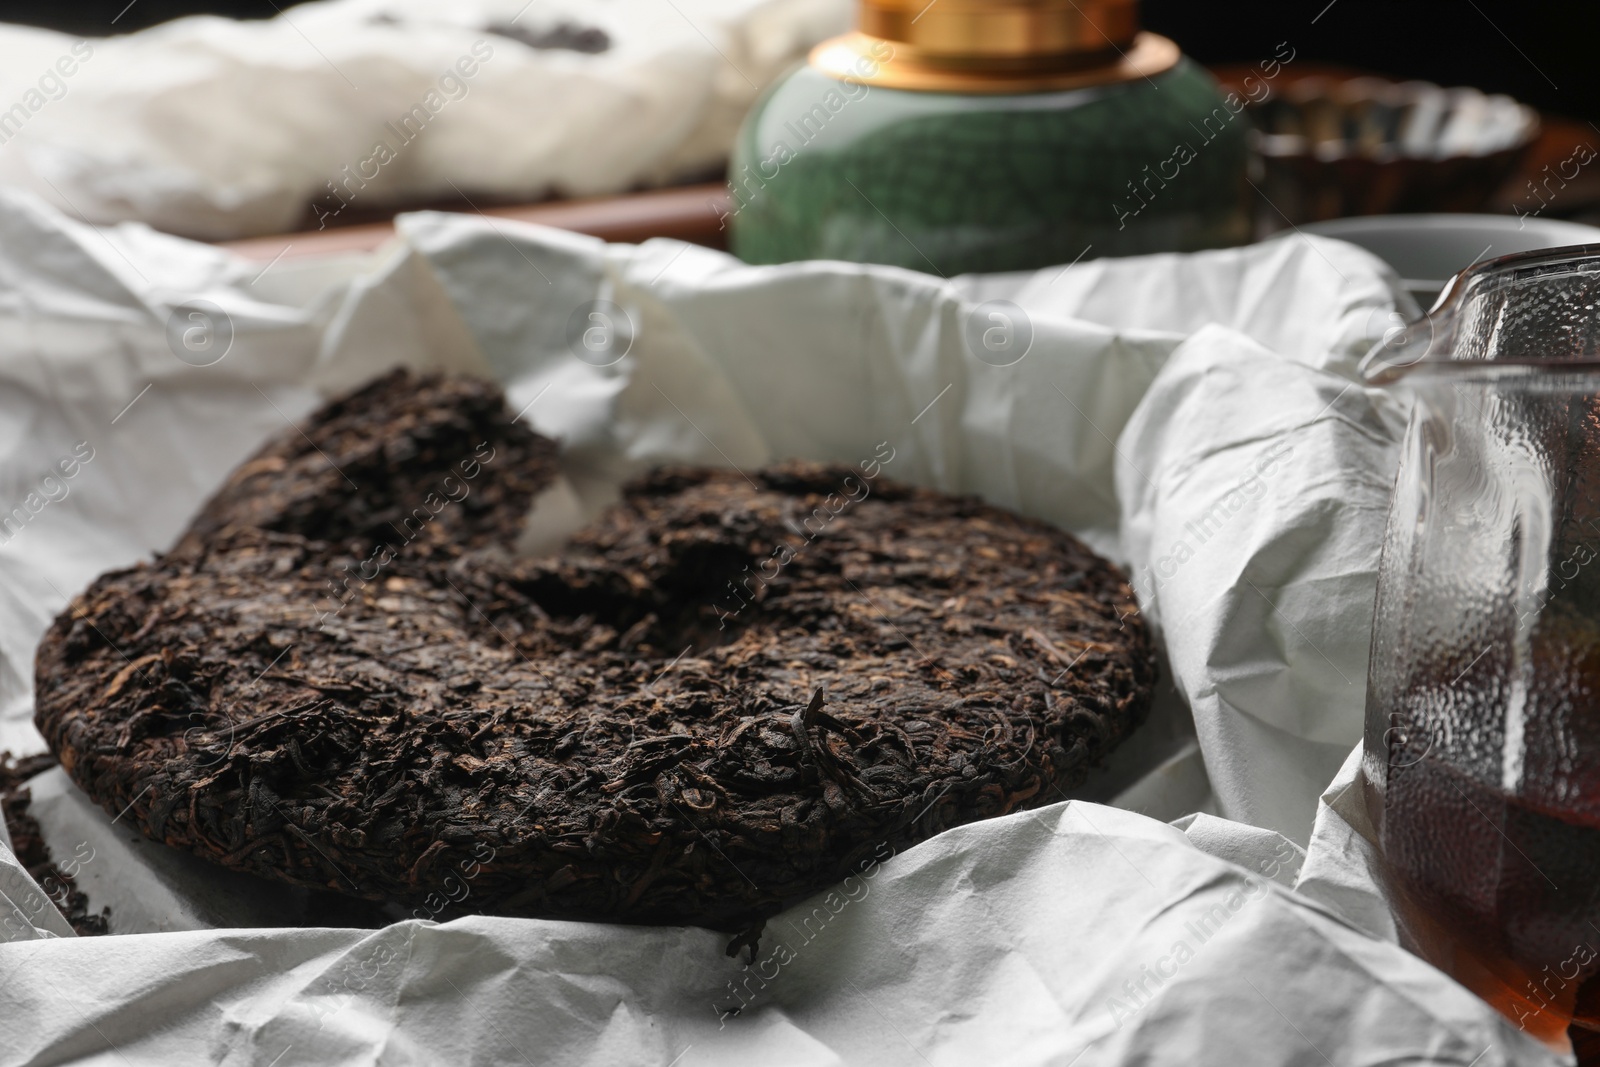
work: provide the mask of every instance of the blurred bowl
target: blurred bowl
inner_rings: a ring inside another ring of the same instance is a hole
[[[1600,228],[1561,220],[1478,214],[1417,214],[1397,216],[1374,216],[1338,219],[1304,225],[1299,232],[1340,239],[1364,248],[1390,265],[1422,308],[1429,308],[1452,275],[1482,260],[1525,251],[1600,242]]]
[[[1505,95],[1490,95],[1471,88],[1446,89],[1423,81],[1398,83],[1381,78],[1310,76],[1292,82],[1248,108],[1256,127],[1254,142],[1261,162],[1263,190],[1275,209],[1268,217],[1281,225],[1280,212],[1295,224],[1347,216],[1422,212],[1468,212],[1482,209],[1513,172],[1540,134],[1539,113]]]

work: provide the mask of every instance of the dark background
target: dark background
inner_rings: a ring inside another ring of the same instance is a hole
[[[1326,0],[1144,0],[1145,26],[1174,38],[1193,56],[1205,63],[1247,61],[1271,55],[1279,42],[1287,41],[1301,59],[1342,64],[1400,77],[1422,79],[1448,86],[1469,85],[1488,91],[1507,93],[1546,112],[1600,122],[1600,5],[1592,0],[1339,0]]]
[[[1593,0],[1337,0],[1210,0],[1144,0],[1144,22],[1149,28],[1173,37],[1193,56],[1205,63],[1249,61],[1271,55],[1280,42],[1288,42],[1301,59],[1344,64],[1391,75],[1506,92],[1545,111],[1600,122],[1600,4]],[[290,3],[259,0],[133,0],[75,0],[51,5],[0,1],[0,20],[49,26],[84,35],[100,36],[140,29],[181,15],[209,11],[247,18],[271,17]]]
[[[184,15],[203,13],[223,14],[239,18],[270,18],[293,3],[281,0],[276,5],[268,0],[212,0],[208,3],[200,0],[134,0],[130,7],[129,0],[67,0],[55,3],[19,3],[0,0],[0,21],[43,26],[85,36],[105,36],[141,29]]]

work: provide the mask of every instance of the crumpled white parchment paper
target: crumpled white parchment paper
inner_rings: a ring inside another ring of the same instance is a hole
[[[551,542],[605,505],[622,477],[664,460],[753,465],[788,456],[851,460],[889,441],[891,476],[984,497],[1070,528],[1129,564],[1170,657],[1169,690],[1157,718],[1114,759],[1096,794],[1145,814],[1078,799],[953,831],[882,862],[773,920],[752,964],[723,957],[725,938],[705,931],[478,918],[438,926],[409,920],[375,932],[328,929],[207,929],[202,903],[166,916],[175,932],[67,938],[27,879],[0,869],[13,920],[0,950],[0,1052],[9,1062],[434,1063],[1130,1063],[1541,1063],[1558,1061],[1460,987],[1392,943],[1352,824],[1318,799],[1357,737],[1384,465],[1398,412],[1348,378],[1354,359],[1395,306],[1394,282],[1369,256],[1335,242],[1292,239],[1239,250],[1101,262],[1038,274],[943,280],[892,268],[825,263],[752,268],[705,249],[662,240],[631,248],[540,229],[443,214],[403,217],[396,246],[368,258],[263,267],[136,227],[94,232],[26,199],[0,195],[0,502],[29,515],[0,548],[0,746],[38,748],[28,717],[31,649],[50,618],[96,574],[166,547],[228,468],[331,391],[397,363],[492,374],[535,428],[562,439],[564,484],[536,510],[533,539]],[[58,782],[39,811],[57,854],[72,855],[83,820]],[[1223,500],[1222,530],[1175,570],[1163,564],[1190,523]],[[130,858],[114,841],[78,866],[85,885],[114,886]],[[972,346],[972,325],[1032,338],[1020,360]],[[613,335],[599,353],[575,343],[601,299]],[[47,472],[83,442],[93,451],[69,481]],[[1233,504],[1244,471],[1271,454],[1279,464]]]

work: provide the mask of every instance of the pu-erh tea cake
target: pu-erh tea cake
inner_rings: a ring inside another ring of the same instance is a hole
[[[149,837],[239,871],[437,914],[437,905],[498,914],[692,924],[737,931],[879,858],[960,824],[1058,800],[1143,719],[1155,674],[1148,639],[1123,576],[1067,533],[981,503],[894,483],[892,443],[852,467],[791,463],[757,471],[662,468],[626,487],[621,502],[554,556],[523,559],[511,550],[534,498],[557,477],[556,445],[514,422],[498,389],[484,382],[395,373],[326,406],[241,465],[165,556],[100,577],[52,624],[37,654],[37,724],[75,783]]]

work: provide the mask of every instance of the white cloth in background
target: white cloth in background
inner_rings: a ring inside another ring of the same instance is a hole
[[[553,194],[590,197],[712,173],[726,159],[739,123],[760,90],[818,42],[848,27],[849,0],[324,0],[290,8],[266,22],[192,16],[128,35],[87,41],[28,27],[0,26],[0,183],[28,188],[68,213],[99,223],[140,220],[168,232],[210,239],[285,232],[325,213],[465,197],[534,200]],[[564,30],[569,44],[597,31],[610,41],[604,52],[530,47],[525,38],[554,42]]]
[[[786,456],[854,460],[891,441],[890,476],[985,498],[1066,526],[1130,564],[1168,651],[1177,698],[1112,761],[1144,815],[1079,800],[955,830],[890,859],[772,921],[752,972],[720,954],[726,939],[708,932],[485,918],[366,931],[201,929],[89,939],[39,937],[0,944],[0,1046],[18,1062],[457,1063],[1004,1063],[1555,1063],[1464,989],[1395,946],[1375,915],[1357,833],[1326,812],[1302,862],[1317,799],[1358,731],[1372,560],[1381,519],[1373,503],[1396,420],[1386,401],[1343,379],[1367,321],[1394,308],[1392,280],[1365,254],[1336,242],[1292,240],[1224,252],[1103,262],[1051,273],[944,280],[892,268],[826,263],[750,268],[718,253],[665,240],[632,247],[465,216],[405,216],[397,244],[379,255],[269,269],[136,227],[94,232],[27,200],[0,196],[0,506],[26,499],[61,453],[90,441],[95,456],[0,549],[0,745],[33,751],[41,744],[29,723],[31,651],[47,621],[96,574],[166,547],[232,465],[323,395],[397,363],[493,374],[534,427],[563,440],[561,504],[536,510],[533,537],[549,543],[605,505],[623,477],[664,460],[755,465]],[[1160,566],[1189,522],[1240,481],[1239,467],[1281,452],[1280,463],[1177,571]],[[978,360],[961,339],[995,299],[1020,304],[1033,347],[1010,367]],[[232,348],[210,367],[175,358],[167,320],[186,326],[195,300],[213,301]],[[570,338],[596,299],[613,302],[631,342],[617,362],[579,357]],[[1212,805],[1191,788],[1209,774],[1220,809],[1257,825],[1192,813]],[[39,813],[70,852],[73,828],[59,808]],[[1250,609],[1244,577],[1272,598],[1272,611]],[[108,849],[85,868],[139,862]]]

